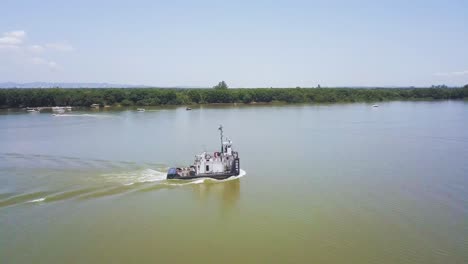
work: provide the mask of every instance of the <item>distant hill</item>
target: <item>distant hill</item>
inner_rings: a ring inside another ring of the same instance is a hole
[[[67,83],[55,82],[57,83],[51,82],[38,82],[22,83],[8,82],[0,83],[0,88],[53,88],[57,87],[62,88],[146,88],[152,86],[138,85],[119,84],[103,83]]]

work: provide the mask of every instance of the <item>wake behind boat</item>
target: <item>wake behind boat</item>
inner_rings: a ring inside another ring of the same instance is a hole
[[[212,154],[205,152],[195,156],[195,160],[192,166],[181,168],[169,168],[167,175],[167,179],[182,179],[187,180],[201,178],[210,178],[218,180],[222,180],[234,176],[238,176],[240,173],[240,162],[238,152],[234,151],[232,145],[232,141],[228,139],[223,142],[223,127],[220,125],[221,151],[219,152],[215,152]]]

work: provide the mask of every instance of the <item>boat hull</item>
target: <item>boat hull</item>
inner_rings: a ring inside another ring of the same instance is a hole
[[[227,173],[225,174],[202,174],[185,176],[181,176],[177,174],[173,175],[167,175],[167,179],[187,180],[197,179],[202,178],[209,178],[217,180],[222,180],[227,179],[231,177],[237,176],[240,174],[232,173]]]
[[[239,158],[236,158],[232,164],[230,171],[227,171],[219,173],[198,173],[198,174],[193,171],[188,174],[184,175],[180,175],[177,170],[179,169],[177,168],[170,168],[168,171],[166,179],[172,179],[189,180],[203,178],[209,178],[217,180],[223,180],[228,178],[231,177],[240,175],[240,162]]]

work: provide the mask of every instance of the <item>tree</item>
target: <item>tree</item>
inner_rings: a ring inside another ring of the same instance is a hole
[[[215,89],[228,89],[228,88],[227,84],[223,81],[219,82],[216,86],[212,87]]]
[[[328,89],[324,88],[320,89],[271,88],[245,89],[227,89],[225,82],[220,82],[217,87],[226,87],[213,89],[140,89],[136,88],[122,89],[89,89],[85,88],[75,89],[52,88],[48,89],[0,89],[0,108],[13,108],[29,106],[31,107],[63,105],[80,106],[89,106],[95,103],[106,105],[119,104],[123,106],[142,105],[176,105],[196,103],[200,104],[207,103],[231,103],[270,102],[279,101],[289,103],[326,102],[356,102],[411,99],[426,99],[431,98],[436,100],[445,99],[459,99],[468,98],[468,85],[458,88],[446,89],[444,85],[435,86],[431,88],[372,89],[351,89],[345,88]]]
[[[129,106],[133,105],[133,102],[127,99],[124,99],[121,103],[122,106]]]

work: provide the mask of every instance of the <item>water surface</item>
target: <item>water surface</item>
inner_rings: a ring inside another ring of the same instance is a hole
[[[142,113],[134,111],[74,111],[63,116],[53,116],[49,113],[25,113],[20,110],[0,111],[0,263],[298,263],[467,263],[468,256],[468,102],[443,102],[400,102],[382,103],[377,109],[368,104],[202,107],[187,111],[183,108],[166,109],[154,108]],[[185,182],[164,180],[166,167],[191,163],[196,152],[217,150],[219,139],[217,127],[221,122],[225,128],[225,134],[232,139],[239,152],[245,176],[225,182],[205,181]]]

